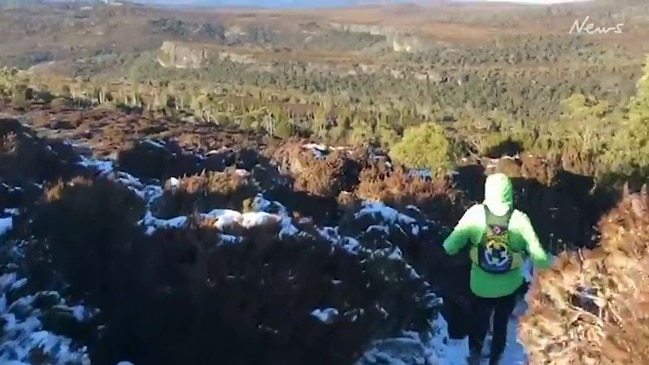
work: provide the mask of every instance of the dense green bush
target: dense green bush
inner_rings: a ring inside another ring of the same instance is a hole
[[[412,127],[405,130],[403,138],[393,146],[389,153],[391,158],[395,161],[414,168],[427,169],[434,171],[440,168],[445,168],[450,166],[452,159],[452,144],[446,136],[444,128],[438,124],[431,122]]]

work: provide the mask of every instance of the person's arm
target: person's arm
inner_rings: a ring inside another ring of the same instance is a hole
[[[475,234],[477,229],[479,229],[480,218],[480,214],[484,212],[484,208],[480,205],[475,205],[467,210],[459,221],[450,235],[446,239],[443,244],[444,249],[448,255],[453,255],[459,252],[467,243],[470,238]]]
[[[542,246],[527,214],[517,211],[516,226],[520,234],[526,243],[527,251],[532,259],[535,266],[542,268],[546,268],[550,267],[552,262],[551,259],[545,251]]]

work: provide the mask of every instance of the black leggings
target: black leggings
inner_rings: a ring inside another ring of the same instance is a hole
[[[488,298],[474,297],[472,305],[472,316],[471,327],[469,330],[469,346],[472,352],[479,353],[481,352],[486,335],[489,329],[491,315],[493,314],[493,334],[490,354],[490,358],[494,361],[500,358],[506,346],[509,318],[514,310],[523,287],[522,287],[506,297],[492,298]]]

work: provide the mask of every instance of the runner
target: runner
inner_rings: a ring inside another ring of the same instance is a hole
[[[498,365],[506,345],[508,320],[516,305],[517,300],[525,289],[523,266],[526,256],[530,256],[537,267],[546,268],[550,266],[550,259],[542,247],[527,215],[513,207],[513,190],[511,180],[501,172],[487,176],[485,187],[485,199],[483,204],[477,204],[467,210],[453,231],[444,242],[444,249],[450,255],[457,254],[469,241],[471,245],[470,255],[472,262],[470,277],[470,287],[474,296],[469,334],[469,365],[479,365],[484,340],[490,325],[490,319],[493,313],[493,333],[488,365]]]

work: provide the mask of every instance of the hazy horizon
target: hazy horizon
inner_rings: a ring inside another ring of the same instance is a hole
[[[265,8],[318,8],[347,7],[376,4],[398,4],[417,3],[426,4],[446,2],[450,3],[479,2],[502,2],[535,5],[549,5],[565,3],[591,2],[596,0],[433,0],[429,1],[395,0],[332,0],[324,1],[302,0],[138,0],[126,0],[145,5],[185,6],[218,7],[242,7]]]

